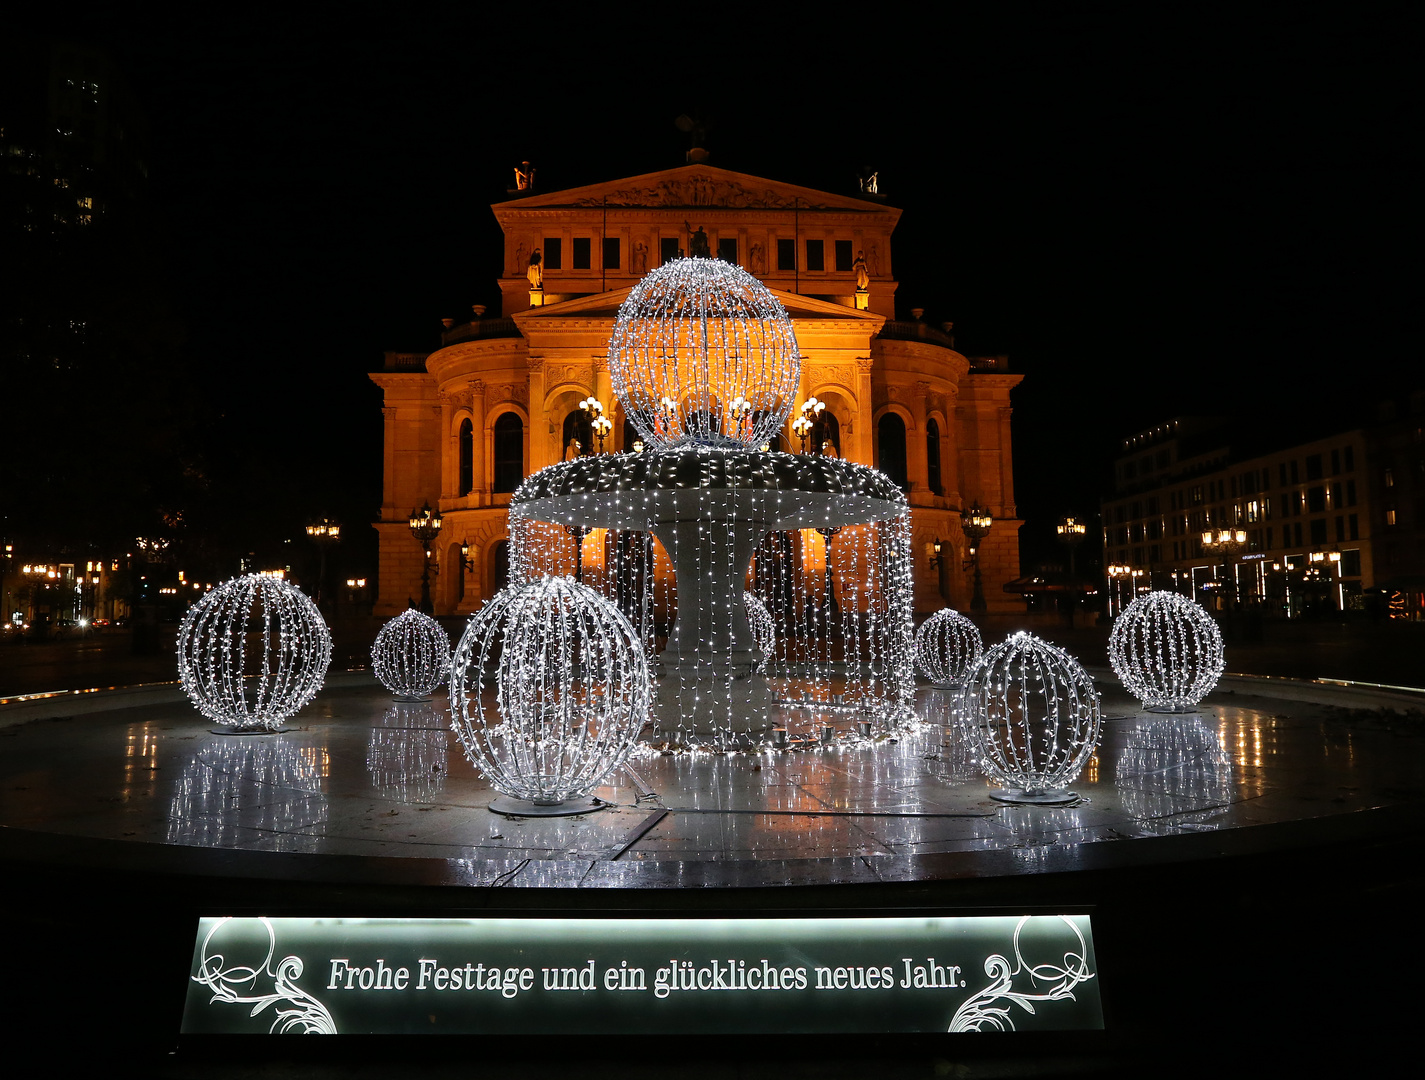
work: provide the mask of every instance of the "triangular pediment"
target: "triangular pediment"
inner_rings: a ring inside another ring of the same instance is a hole
[[[722,208],[826,210],[899,216],[900,211],[873,200],[837,194],[701,164],[694,164],[637,176],[546,193],[538,193],[492,205],[497,217],[503,212],[578,207],[642,208],[689,210]]]
[[[605,319],[612,321],[631,291],[630,287],[597,294],[583,296],[518,312],[512,316],[521,332],[527,336],[532,328],[554,328],[562,319],[582,322]],[[771,293],[782,305],[794,321],[842,321],[850,325],[863,324],[874,333],[886,319],[881,315],[803,295],[772,289]]]

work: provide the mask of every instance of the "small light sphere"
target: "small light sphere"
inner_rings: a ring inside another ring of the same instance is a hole
[[[331,635],[316,605],[293,584],[276,578],[252,573],[229,580],[211,590],[187,611],[178,633],[178,667],[180,683],[197,709],[212,721],[240,729],[274,731],[312,699],[322,687],[332,652]]]
[[[693,443],[754,449],[774,440],[793,407],[800,380],[800,357],[791,319],[773,293],[745,269],[721,260],[695,257],[672,260],[651,271],[635,285],[620,308],[609,343],[608,359],[613,391],[646,444],[653,449]]]
[[[744,591],[743,598],[748,620],[757,648],[761,655],[763,664],[770,660],[774,651],[776,640],[776,626],[770,611],[760,598],[750,591]]]
[[[452,725],[469,759],[501,794],[546,807],[584,798],[624,761],[647,721],[651,690],[649,667],[637,632],[613,603],[567,576],[545,576],[501,591],[469,623],[454,653],[450,689]]]
[[[1111,666],[1128,692],[1141,701],[1145,710],[1153,712],[1190,712],[1215,687],[1226,665],[1221,633],[1211,616],[1193,600],[1170,591],[1153,591],[1137,598],[1122,611],[1110,630],[1108,650]]]
[[[377,634],[371,652],[374,673],[383,686],[399,701],[419,701],[428,699],[432,693],[448,677],[451,655],[450,637],[436,620],[414,609],[407,609],[388,621]]]
[[[982,771],[1006,790],[992,794],[1004,800],[1047,803],[1071,801],[1075,796],[1067,789],[1095,751],[1101,733],[1100,702],[1091,677],[1079,663],[1062,650],[1026,632],[1017,632],[984,653],[968,673],[961,700],[965,726],[976,741]]]
[[[952,688],[962,685],[970,668],[979,658],[984,650],[982,637],[979,630],[971,620],[953,609],[945,608],[935,613],[923,623],[916,633],[914,643],[916,667],[937,687]]]

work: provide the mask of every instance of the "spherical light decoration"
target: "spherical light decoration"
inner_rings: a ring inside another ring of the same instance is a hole
[[[294,585],[270,576],[252,574],[232,579],[213,589],[188,610],[178,633],[179,683],[200,712],[213,721],[240,729],[274,731],[313,698],[322,686],[331,657],[331,635],[316,605]]]
[[[953,609],[946,608],[934,614],[921,625],[915,636],[915,662],[917,667],[934,685],[944,688],[958,687],[964,682],[967,672],[984,651],[983,642],[979,629],[968,618]]]
[[[1216,685],[1225,667],[1222,636],[1215,622],[1202,607],[1190,599],[1172,592],[1154,591],[1137,598],[1114,620],[1109,639],[1109,663],[1127,690],[1141,701],[1146,710],[1156,712],[1190,712]]]
[[[1018,632],[984,653],[969,672],[961,700],[966,726],[977,741],[981,766],[988,778],[1004,786],[991,797],[1013,802],[1055,803],[1071,801],[1077,797],[1066,787],[1078,776],[1096,748],[1101,731],[1099,697],[1087,672],[1066,652],[1026,632]]]
[[[648,664],[637,632],[614,604],[570,577],[546,577],[504,589],[471,620],[455,651],[451,680],[452,725],[470,760],[502,794],[537,807],[557,807],[585,798],[624,761],[647,720],[651,688]]]
[[[451,653],[449,636],[436,620],[414,609],[407,609],[386,623],[377,635],[372,648],[373,671],[379,681],[400,701],[425,701],[448,676]]]
[[[764,664],[772,657],[776,642],[776,628],[774,620],[766,605],[752,592],[744,591],[743,598],[749,624],[758,650],[762,654]]]
[[[670,261],[647,274],[631,291],[619,310],[609,345],[608,360],[614,392],[650,450],[692,443],[757,448],[773,442],[793,407],[800,380],[800,356],[790,317],[769,290],[746,270],[718,259],[687,258]]]

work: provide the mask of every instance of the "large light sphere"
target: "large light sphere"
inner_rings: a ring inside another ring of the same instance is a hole
[[[1191,712],[1216,685],[1225,667],[1222,636],[1212,617],[1193,600],[1170,591],[1153,591],[1135,599],[1114,621],[1109,638],[1109,657],[1112,668],[1130,694],[1139,699],[1146,710],[1156,712]]]
[[[274,731],[313,698],[322,686],[331,657],[331,635],[316,605],[294,585],[274,577],[252,574],[229,580],[210,591],[186,613],[178,634],[179,681],[191,701],[210,720],[240,729]]]
[[[1078,776],[1096,748],[1101,730],[1099,697],[1087,672],[1066,652],[1028,633],[1019,631],[984,653],[968,674],[962,698],[964,721],[977,742],[983,772],[1004,787],[991,796],[1007,801],[1044,803],[1067,802],[1077,797],[1066,788]]]
[[[934,614],[923,623],[915,634],[915,665],[936,687],[949,688],[959,687],[964,682],[967,672],[984,651],[983,642],[980,632],[973,622],[957,611],[947,608]]]
[[[585,798],[623,762],[647,721],[651,687],[649,668],[638,633],[613,603],[569,577],[545,577],[500,591],[469,623],[454,654],[450,686],[452,725],[469,758],[499,793],[538,807],[554,807]],[[494,683],[494,694],[481,689]]]
[[[450,637],[436,620],[414,609],[407,609],[386,623],[379,632],[372,646],[373,671],[379,681],[400,701],[425,701],[448,676],[451,654]]]
[[[757,648],[763,659],[763,665],[773,656],[776,640],[776,624],[765,603],[755,594],[749,591],[744,591],[743,598],[748,620]]]
[[[609,344],[608,360],[614,393],[646,444],[653,449],[689,443],[757,448],[774,442],[793,407],[800,383],[800,356],[790,317],[770,290],[744,269],[718,259],[686,258],[668,262],[644,276],[621,305]]]

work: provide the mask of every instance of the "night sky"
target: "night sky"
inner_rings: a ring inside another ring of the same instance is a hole
[[[1219,414],[1301,430],[1351,426],[1379,397],[1420,382],[1405,310],[1419,295],[1417,260],[1418,136],[1410,136],[1412,46],[1403,16],[1278,8],[1270,16],[1183,5],[1174,17],[1116,4],[1013,9],[932,29],[926,7],[803,8],[794,19],[704,5],[706,30],[668,29],[669,9],[586,7],[597,16],[471,14],[414,22],[399,7],[344,4],[293,15],[250,5],[176,19],[97,16],[31,27],[108,46],[127,73],[151,125],[150,209],[195,385],[212,411],[214,487],[254,546],[322,511],[354,525],[375,515],[380,499],[380,394],[367,378],[384,349],[433,349],[442,317],[466,318],[473,302],[498,307],[499,233],[488,204],[505,199],[515,162],[532,160],[547,191],[678,166],[689,143],[672,121],[683,112],[706,120],[712,165],[836,191],[850,191],[863,164],[879,168],[882,193],[904,212],[894,246],[901,318],[920,305],[931,323],[953,320],[963,352],[1006,353],[1025,381],[1015,393],[1015,459],[1027,565],[1058,556],[1049,534],[1059,513],[1094,513],[1117,438],[1177,414]],[[345,572],[373,571],[374,534],[346,545]]]

